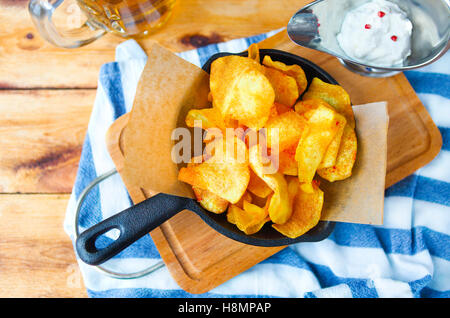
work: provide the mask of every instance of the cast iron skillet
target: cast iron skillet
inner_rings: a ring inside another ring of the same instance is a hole
[[[240,242],[251,245],[270,247],[287,245],[300,242],[314,242],[323,240],[330,235],[334,228],[335,222],[321,221],[313,228],[303,235],[295,239],[291,239],[284,236],[271,227],[269,222],[258,232],[252,235],[247,235],[242,232],[234,225],[228,222],[226,218],[226,213],[216,214],[209,212],[202,208],[195,200],[166,194],[160,193],[103,221],[81,233],[76,242],[76,249],[79,256],[86,264],[98,265],[106,261],[178,213],[186,209],[196,213],[211,227],[225,236]],[[260,49],[261,61],[266,54],[271,56],[273,60],[280,61],[289,65],[298,64],[304,69],[309,84],[315,76],[328,83],[338,84],[329,74],[311,62],[290,53],[272,49]],[[120,231],[119,237],[105,248],[97,249],[95,243],[98,237],[115,228]],[[232,53],[219,53],[214,55],[204,64],[203,69],[209,73],[211,64],[217,58],[229,55]],[[236,55],[247,56],[247,51]]]

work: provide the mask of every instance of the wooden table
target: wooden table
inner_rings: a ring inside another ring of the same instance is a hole
[[[0,297],[86,297],[86,291],[75,258],[71,242],[63,230],[65,211],[76,174],[79,159],[96,91],[98,73],[101,65],[114,60],[114,49],[123,39],[108,35],[85,47],[77,49],[58,49],[45,42],[37,33],[30,19],[27,9],[28,0],[0,0],[0,20],[3,26],[0,30],[0,271]],[[145,50],[153,39],[173,51],[184,51],[209,44],[266,32],[285,26],[290,18],[301,6],[309,1],[299,0],[275,0],[180,0],[169,23],[158,33],[144,40],[138,40]],[[73,13],[76,8],[71,0],[66,0],[63,11]]]

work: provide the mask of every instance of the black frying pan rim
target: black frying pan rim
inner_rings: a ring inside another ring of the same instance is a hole
[[[313,228],[306,233],[299,237],[294,239],[286,237],[270,226],[271,222],[266,223],[260,231],[252,235],[248,235],[242,232],[233,224],[229,223],[226,219],[226,213],[216,214],[210,212],[201,207],[199,203],[192,199],[192,203],[189,210],[193,211],[207,224],[221,234],[234,240],[245,244],[266,247],[273,247],[284,246],[302,242],[317,242],[325,239],[331,234],[335,226],[335,222],[329,221],[321,221]],[[318,77],[328,83],[338,85],[338,82],[328,73],[312,62],[293,54],[275,49],[260,49],[260,58],[263,59],[265,55],[269,55],[275,61],[282,61],[289,65],[298,64],[304,69],[308,79],[308,88],[313,77]],[[212,55],[201,68],[208,73],[209,73],[212,62],[218,58],[230,55],[247,56],[248,52],[236,53],[231,53],[223,52]],[[312,74],[307,71],[311,69],[317,74]]]

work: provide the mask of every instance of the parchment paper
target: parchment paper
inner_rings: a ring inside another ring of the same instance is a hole
[[[356,106],[353,107],[356,121],[356,133],[358,141],[358,145],[356,161],[350,178],[332,183],[325,181],[321,182],[320,187],[324,192],[324,205],[321,219],[324,220],[379,225],[383,224],[384,193],[385,187],[387,142],[388,119],[386,102],[380,102]]]

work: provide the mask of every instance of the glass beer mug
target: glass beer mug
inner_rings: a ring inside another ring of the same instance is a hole
[[[33,21],[42,37],[56,46],[68,48],[74,48],[82,46],[92,42],[107,32],[126,37],[136,37],[148,35],[162,26],[169,18],[176,0],[76,0],[78,5],[87,17],[86,21],[81,27],[66,31],[58,31],[52,20],[52,15],[57,7],[65,0],[31,0],[29,4],[29,11]]]

